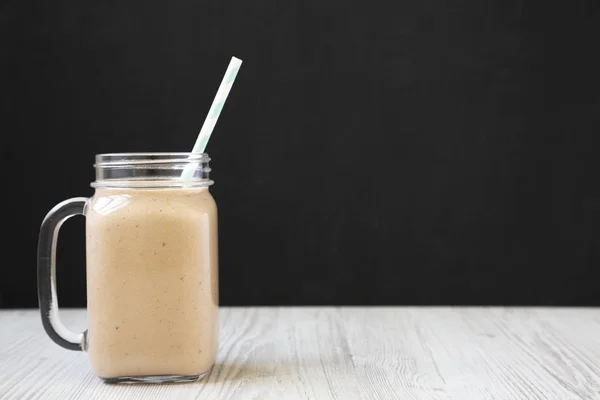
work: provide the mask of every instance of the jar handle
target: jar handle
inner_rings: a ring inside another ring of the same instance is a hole
[[[69,218],[76,215],[85,215],[85,208],[89,198],[78,197],[61,202],[49,211],[41,225],[38,243],[37,268],[38,298],[43,326],[50,339],[66,349],[79,351],[86,350],[87,330],[82,333],[75,333],[71,331],[62,324],[59,315],[56,284],[56,248],[58,235],[61,225]]]

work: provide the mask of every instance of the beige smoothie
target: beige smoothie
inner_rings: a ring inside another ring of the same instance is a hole
[[[217,347],[218,309],[217,212],[216,205],[207,188],[137,189],[97,189],[86,210],[87,259],[88,351],[91,363],[98,376],[105,378],[169,375],[195,376],[205,374],[214,364]]]

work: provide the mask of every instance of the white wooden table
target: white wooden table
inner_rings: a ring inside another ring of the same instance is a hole
[[[0,399],[192,399],[535,399],[600,399],[600,309],[484,308],[327,308],[221,308],[221,348],[217,364],[208,377],[199,382],[173,385],[107,385],[93,375],[85,353],[64,350],[51,342],[44,334],[37,310],[0,311]],[[62,310],[63,319],[71,328],[85,328],[85,310]]]

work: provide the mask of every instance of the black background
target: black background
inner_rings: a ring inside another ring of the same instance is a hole
[[[0,2],[2,189],[5,218],[0,285],[1,307],[36,306],[35,255],[38,227],[48,209],[67,197],[92,195],[93,155],[104,152],[190,150],[231,55],[245,60],[208,149],[216,183],[212,190],[220,211],[221,302],[225,305],[296,304],[503,304],[600,305],[600,195],[599,184],[600,84],[599,71],[600,7],[597,1],[464,0],[386,1],[340,0],[271,1],[5,1]],[[61,306],[85,305],[84,220],[76,218],[64,226],[59,244],[59,287]]]

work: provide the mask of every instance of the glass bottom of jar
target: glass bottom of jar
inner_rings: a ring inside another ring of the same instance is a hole
[[[106,378],[100,377],[105,383],[112,384],[158,384],[179,383],[194,382],[203,378],[210,372],[210,370],[199,375],[191,375],[187,376],[183,375],[161,375],[139,376],[130,376]]]

